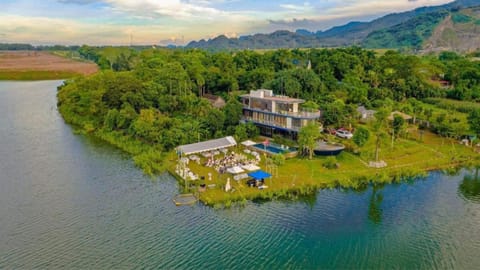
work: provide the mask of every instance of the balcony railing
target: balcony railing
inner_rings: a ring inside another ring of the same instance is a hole
[[[299,129],[301,128],[296,126],[288,127],[286,125],[278,123],[279,122],[263,120],[255,119],[252,117],[248,117],[244,116],[242,119],[245,121],[247,121],[260,124],[264,124],[270,126],[275,127],[292,130],[297,131],[301,130]]]
[[[318,118],[321,116],[321,112],[319,111],[312,112],[308,111],[291,112],[285,111],[281,111],[279,112],[275,112],[278,114],[290,116],[300,118]]]
[[[318,111],[301,111],[297,112],[281,111],[272,112],[268,110],[264,110],[260,109],[252,108],[245,106],[244,109],[248,109],[247,110],[259,112],[273,114],[287,116],[298,118],[320,118],[322,112]]]

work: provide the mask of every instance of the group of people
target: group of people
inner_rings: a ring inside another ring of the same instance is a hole
[[[228,154],[227,152],[224,157],[217,159],[216,160],[213,156],[209,158],[208,159],[204,166],[208,167],[213,168],[218,172],[224,174],[227,170],[227,169],[232,167],[239,166],[243,166],[247,165],[252,164],[256,165],[258,162],[258,160],[248,160],[248,159],[245,155],[239,154],[234,153],[233,151]]]

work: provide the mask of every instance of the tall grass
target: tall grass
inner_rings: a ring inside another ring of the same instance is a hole
[[[4,70],[0,70],[0,80],[20,80],[24,81],[39,80],[53,80],[71,78],[82,75],[74,72],[64,71],[38,71],[34,70],[28,71],[20,71]]]

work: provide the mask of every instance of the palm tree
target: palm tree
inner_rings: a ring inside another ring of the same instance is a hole
[[[389,110],[387,109],[381,109],[375,113],[375,121],[372,122],[372,126],[376,140],[375,147],[375,161],[378,162],[379,160],[379,152],[382,138],[385,136],[385,130],[384,130],[386,125],[388,114],[389,116]]]

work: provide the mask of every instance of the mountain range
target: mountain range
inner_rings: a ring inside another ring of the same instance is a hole
[[[212,50],[296,48],[333,47],[357,45],[366,48],[401,48],[425,52],[441,50],[449,50],[463,52],[473,51],[480,48],[480,0],[458,0],[448,4],[437,6],[423,7],[400,13],[393,13],[368,22],[353,21],[341,26],[337,26],[325,31],[312,32],[304,29],[300,29],[293,32],[285,30],[281,30],[268,34],[257,34],[233,38],[229,38],[223,35],[208,40],[192,41],[186,46],[190,48],[200,48]]]

